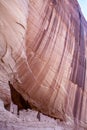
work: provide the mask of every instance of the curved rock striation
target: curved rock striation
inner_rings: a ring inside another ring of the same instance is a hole
[[[75,119],[80,120],[86,123],[87,121],[87,109],[86,111],[87,103],[87,81],[86,67],[87,57],[87,24],[82,14],[79,6],[77,0],[70,1],[68,0],[36,0],[38,1],[30,0],[31,1],[25,0],[14,0],[12,1],[0,0],[0,70],[1,68],[0,75],[0,90],[4,88],[8,89],[8,82],[10,81],[13,86],[23,97],[29,103],[31,107],[40,111],[43,113],[53,117],[58,118],[62,120],[67,120],[67,118]]]

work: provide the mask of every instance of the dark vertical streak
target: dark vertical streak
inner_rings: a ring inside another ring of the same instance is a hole
[[[79,46],[78,47],[79,49],[77,55],[78,53],[78,60],[76,57],[77,63],[76,64],[78,63],[78,67],[77,65],[75,65],[74,66],[73,74],[72,81],[73,82],[77,84],[77,88],[76,92],[74,105],[73,112],[74,117],[79,119],[80,121],[81,119],[82,106],[83,102],[84,91],[85,83],[86,65],[85,55],[85,51],[84,36],[84,32],[82,31],[84,31],[82,26],[81,15],[79,12],[80,27],[79,40]],[[73,80],[74,76],[75,78],[74,71],[77,71],[75,80]],[[79,110],[79,115],[77,115],[77,113]],[[80,107],[78,103],[78,102],[80,102]],[[82,89],[82,94],[81,92]]]

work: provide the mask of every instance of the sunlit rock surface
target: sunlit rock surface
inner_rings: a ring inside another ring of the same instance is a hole
[[[59,120],[51,118],[40,113],[40,120],[38,120],[37,116],[38,112],[37,111],[33,111],[29,109],[27,111],[25,110],[20,111],[20,112],[19,116],[18,116],[7,111],[1,106],[1,100],[0,103],[0,130],[86,130],[86,126],[84,126],[84,127],[79,124],[76,124],[72,125],[74,124],[70,122],[64,123],[66,122],[60,122]]]
[[[13,90],[10,95],[10,89],[9,82],[15,90],[19,93],[30,106],[32,108],[52,117],[57,118],[63,121],[74,120],[75,122],[80,121],[83,123],[87,123],[87,90],[86,85],[87,87],[87,76],[86,72],[87,52],[87,24],[82,14],[79,6],[76,0],[71,1],[67,0],[62,1],[60,0],[36,0],[38,1],[33,0],[27,1],[29,0],[0,0],[0,97],[4,102],[5,107],[10,103],[12,95],[15,95]],[[20,104],[20,100],[16,100],[15,105]]]

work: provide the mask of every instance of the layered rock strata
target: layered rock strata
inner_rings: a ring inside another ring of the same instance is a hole
[[[69,1],[71,0],[36,0],[38,1],[30,0],[31,1],[25,0],[14,0],[12,1],[0,0],[0,90],[1,92],[5,87],[6,91],[9,91],[9,81],[17,92],[21,94],[25,101],[29,103],[31,107],[38,110],[43,113],[53,117],[58,118],[62,120],[66,120],[69,118],[76,120],[79,120],[86,123],[87,121],[87,109],[86,111],[87,103],[87,96],[86,94],[87,90],[86,88],[87,82],[86,66],[87,62],[86,58],[87,54],[87,24],[82,14],[79,6],[77,0]],[[9,104],[10,100],[10,91],[8,93],[4,95],[6,97],[1,96],[5,104]],[[9,97],[9,101],[5,102],[7,95]],[[14,92],[11,94],[14,95]]]

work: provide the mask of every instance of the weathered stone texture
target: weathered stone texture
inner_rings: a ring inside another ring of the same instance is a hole
[[[13,86],[23,97],[29,103],[31,107],[38,110],[43,113],[53,117],[58,118],[62,120],[72,119],[76,120],[80,120],[85,123],[87,122],[87,93],[86,95],[87,90],[86,85],[87,87],[87,75],[86,71],[87,57],[87,24],[82,14],[79,6],[76,0],[71,1],[69,0],[36,0],[38,1],[33,0],[27,1],[29,0],[14,0],[10,1],[6,0],[0,0],[0,71],[0,91],[2,91],[4,87],[8,90],[8,80]],[[10,99],[10,93],[5,95],[4,101],[9,94]]]

